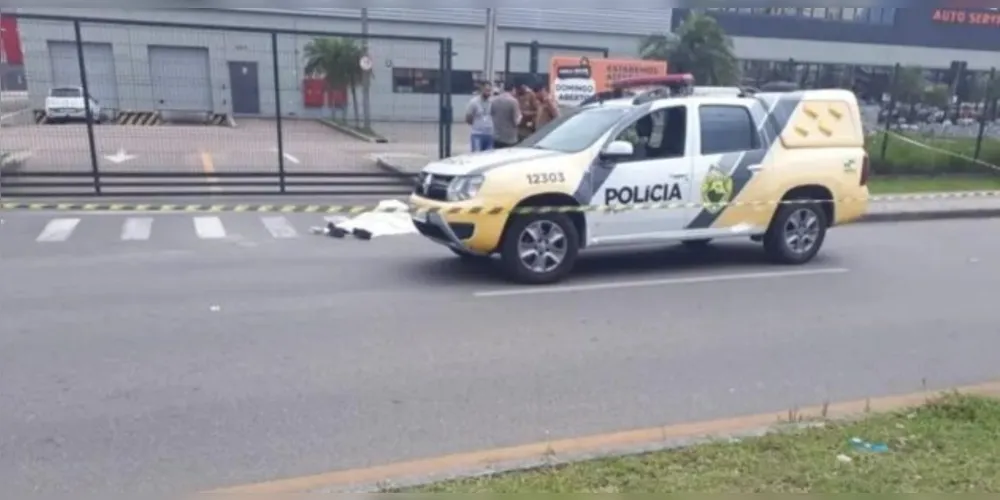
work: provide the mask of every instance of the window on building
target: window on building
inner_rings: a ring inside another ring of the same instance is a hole
[[[854,8],[832,7],[830,8],[713,8],[701,9],[705,12],[738,15],[797,17],[830,21],[888,25],[894,23],[896,8]]]
[[[439,71],[435,69],[405,68],[392,68],[393,89],[393,93],[437,94],[439,91]]]

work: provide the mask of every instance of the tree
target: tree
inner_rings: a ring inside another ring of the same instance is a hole
[[[921,100],[927,87],[927,82],[920,67],[900,67],[896,76],[895,86],[891,91],[898,102],[910,104],[918,102]]]
[[[362,48],[353,40],[337,37],[315,38],[304,47],[305,67],[304,72],[311,76],[322,77],[331,89],[350,89],[356,127],[361,128],[361,119],[357,94],[357,87],[364,81],[364,72],[361,68],[359,62],[364,53]]]
[[[668,61],[672,72],[692,73],[697,84],[711,86],[738,86],[740,74],[738,62],[734,54],[732,42],[713,17],[692,13],[674,34],[656,34],[647,36],[640,42],[639,53],[643,59]]]

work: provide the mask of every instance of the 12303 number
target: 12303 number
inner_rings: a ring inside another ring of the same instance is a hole
[[[527,174],[527,179],[529,184],[544,184],[565,182],[564,173],[554,172],[553,173],[549,173]]]

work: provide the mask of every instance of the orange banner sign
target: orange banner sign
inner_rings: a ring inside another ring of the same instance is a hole
[[[667,74],[667,63],[663,61],[656,61],[625,59],[607,59],[567,56],[557,56],[550,59],[549,78],[550,91],[557,101],[558,105],[570,107],[579,105],[582,101],[598,92],[609,90],[613,82],[622,79],[641,76],[661,76]]]

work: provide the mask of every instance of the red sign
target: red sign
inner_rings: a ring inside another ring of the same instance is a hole
[[[959,9],[934,9],[932,18],[934,22],[950,24],[990,26],[996,26],[1000,27],[1000,9],[971,10]]]
[[[4,16],[0,18],[0,44],[3,50],[2,59],[6,62],[12,65],[23,65],[23,56],[16,18]]]

